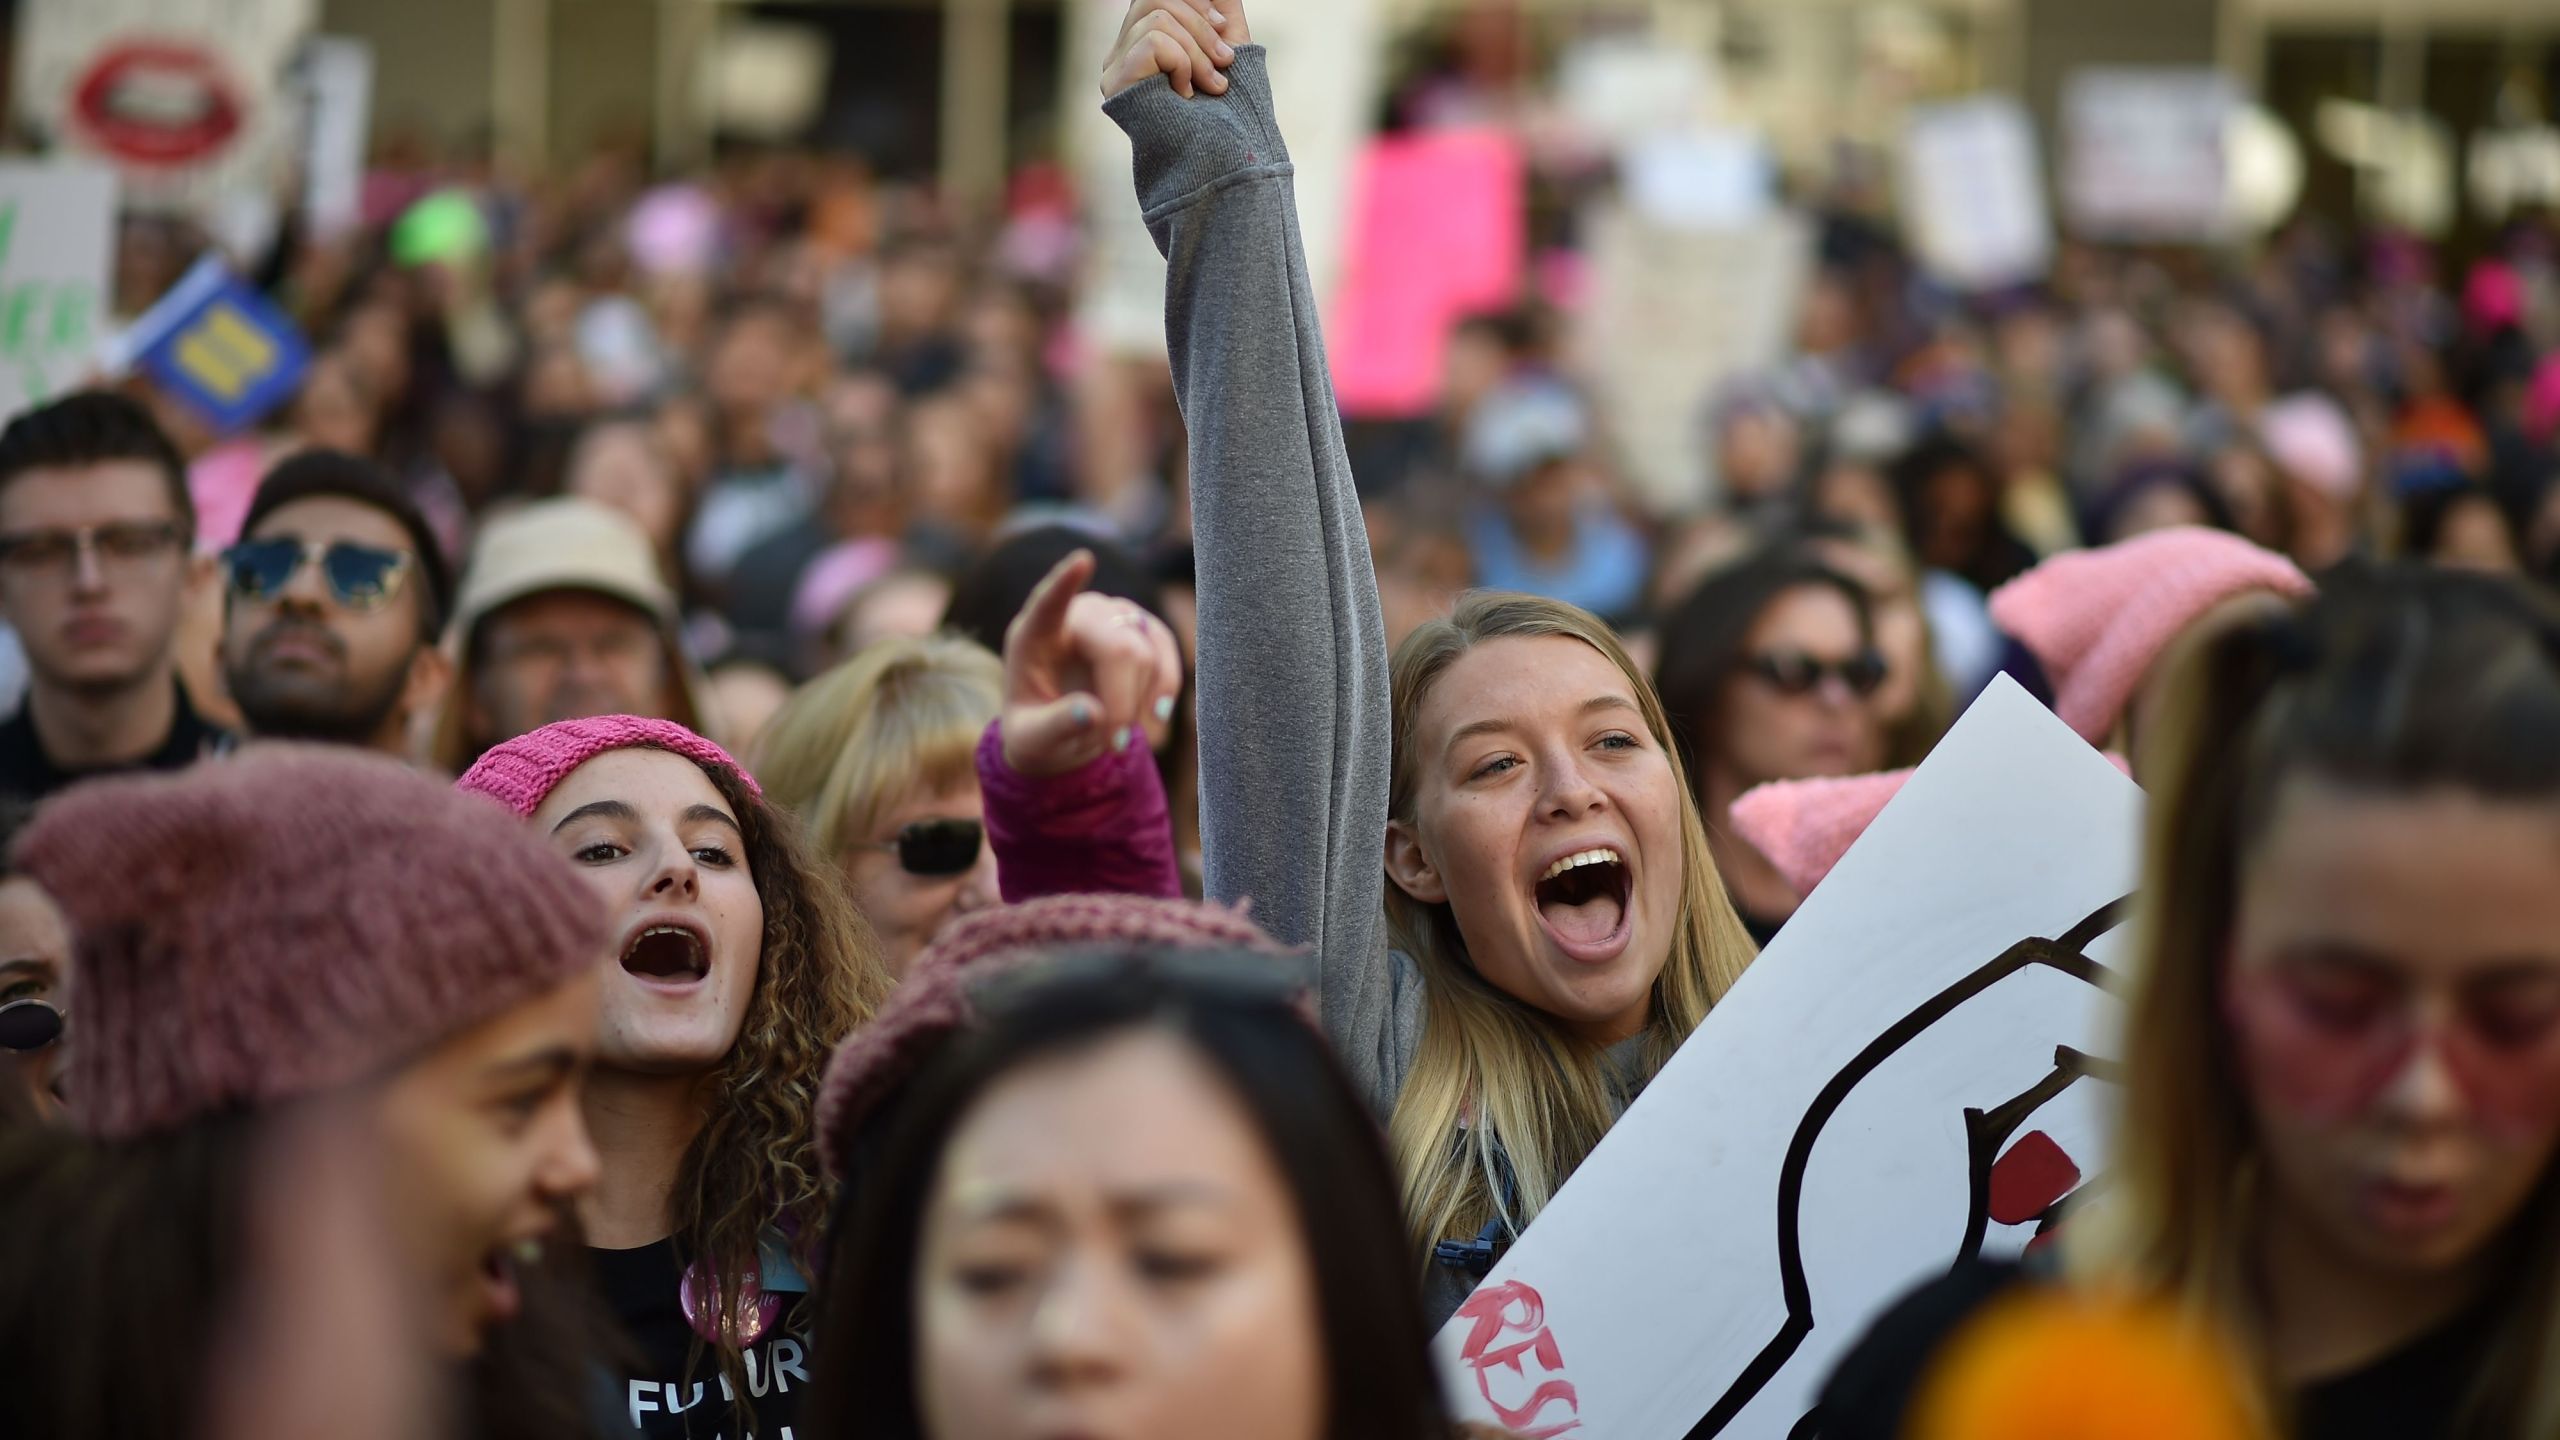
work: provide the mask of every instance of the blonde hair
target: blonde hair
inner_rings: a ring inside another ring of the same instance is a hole
[[[1472,1234],[1495,1216],[1517,1229],[1533,1219],[1614,1121],[1628,1098],[1627,1083],[1610,1075],[1604,1048],[1574,1033],[1556,1018],[1487,982],[1470,961],[1450,906],[1419,902],[1390,883],[1386,909],[1399,946],[1417,961],[1424,981],[1425,1021],[1419,1047],[1389,1127],[1409,1226],[1424,1255],[1440,1238]],[[1577,607],[1527,595],[1476,591],[1462,597],[1451,616],[1419,626],[1398,649],[1393,664],[1394,760],[1389,816],[1410,826],[1416,818],[1420,777],[1414,725],[1428,692],[1457,660],[1480,643],[1513,637],[1564,637],[1589,645],[1623,673],[1653,740],[1666,757],[1679,809],[1684,892],[1668,959],[1653,985],[1634,1084],[1654,1074],[1752,960],[1754,949],[1720,882],[1664,710],[1654,690],[1605,623]]]
[[[2112,1185],[2098,1205],[2064,1234],[2074,1277],[2165,1298],[2237,1345],[2249,1362],[2259,1407],[2272,1418],[2284,1409],[2251,1271],[2260,1165],[2239,1064],[2221,1014],[2219,969],[2236,921],[2240,865],[2265,831],[2284,782],[2301,775],[2377,795],[2448,786],[2501,801],[2560,805],[2560,619],[2520,588],[2484,577],[2407,573],[2338,580],[2308,610],[2274,607],[2190,638],[2169,661],[2170,703],[2144,741],[2143,772],[2152,782],[2125,1055],[2127,1090]],[[2560,1171],[2554,1166],[2525,1204],[2509,1237],[2514,1284],[2455,1434],[2482,1439],[2560,1435]]]
[[[891,806],[918,784],[938,791],[974,774],[974,753],[982,732],[1002,707],[1002,662],[973,641],[946,635],[882,640],[800,688],[775,714],[757,739],[752,766],[774,803],[800,816],[820,854],[835,860],[866,837]]]

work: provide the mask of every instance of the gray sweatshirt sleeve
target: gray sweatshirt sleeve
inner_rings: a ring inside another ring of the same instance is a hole
[[[1342,1058],[1381,1111],[1391,1105],[1420,1026],[1419,987],[1389,949],[1383,910],[1383,852],[1392,740],[1387,649],[1364,523],[1345,452],[1294,207],[1290,161],[1274,117],[1263,47],[1240,47],[1226,95],[1182,99],[1161,76],[1122,91],[1104,107],[1132,140],[1137,192],[1151,234],[1167,258],[1166,325],[1174,385],[1189,434],[1198,591],[1202,835],[1211,897],[1251,901],[1257,921],[1281,940],[1317,949],[1322,1019]]]

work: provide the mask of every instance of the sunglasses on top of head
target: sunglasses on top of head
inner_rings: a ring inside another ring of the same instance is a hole
[[[1750,670],[1780,692],[1790,696],[1802,696],[1817,690],[1826,678],[1836,676],[1852,694],[1862,697],[1870,696],[1886,681],[1889,665],[1880,653],[1870,650],[1839,660],[1825,660],[1800,651],[1773,651],[1754,656],[1748,662]]]
[[[896,852],[901,868],[914,876],[942,879],[963,874],[977,864],[983,840],[983,823],[974,819],[929,819],[912,822],[900,828],[894,842],[865,845],[860,848]]]
[[[270,601],[282,592],[306,563],[318,565],[333,598],[346,609],[369,612],[395,598],[414,561],[407,552],[343,541],[322,544],[288,536],[241,541],[224,552],[224,564],[232,591],[245,600]]]

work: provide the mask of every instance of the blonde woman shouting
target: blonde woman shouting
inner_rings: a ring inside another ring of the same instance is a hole
[[[1405,1206],[1435,1319],[1448,1314],[1750,960],[1751,946],[1715,874],[1660,703],[1605,624],[1573,607],[1517,595],[1478,595],[1409,638],[1390,667],[1360,509],[1344,451],[1264,61],[1238,0],[1138,0],[1103,73],[1106,111],[1132,137],[1139,202],[1170,267],[1165,303],[1173,375],[1189,433],[1199,570],[1203,836],[1210,895],[1251,901],[1258,922],[1321,955],[1321,1016],[1337,1048],[1389,1126]]]

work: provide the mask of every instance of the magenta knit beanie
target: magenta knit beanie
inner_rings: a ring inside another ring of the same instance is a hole
[[[2297,599],[2313,593],[2313,583],[2289,560],[2224,531],[2179,526],[2135,537],[2104,548],[2064,554],[2046,561],[1995,591],[1988,604],[1994,625],[2032,651],[2053,686],[2055,713],[2092,744],[2104,746],[2145,675],[2181,632],[2219,604],[2253,590]]]
[[[560,721],[504,742],[485,753],[456,783],[457,789],[495,798],[520,818],[529,818],[563,779],[592,757],[609,751],[634,747],[662,749],[734,774],[752,795],[762,799],[762,789],[740,763],[719,745],[673,721],[626,715]]]
[[[505,815],[393,762],[344,748],[275,744],[174,775],[106,779],[79,786],[44,807],[17,842],[15,862],[60,905],[76,939],[69,1008],[77,1026],[68,1075],[74,1124],[104,1139],[156,1133],[231,1107],[255,1108],[348,1084],[392,1066],[443,1038],[593,969],[609,940],[602,906],[576,872]]]
[[[941,1039],[975,1020],[970,994],[982,982],[1059,952],[1114,945],[1294,954],[1246,917],[1243,911],[1195,901],[1112,894],[1047,896],[966,916],[915,958],[904,979],[876,1015],[841,1043],[826,1069],[816,1107],[821,1157],[830,1175],[842,1179],[854,1138],[882,1099],[919,1068]]]

